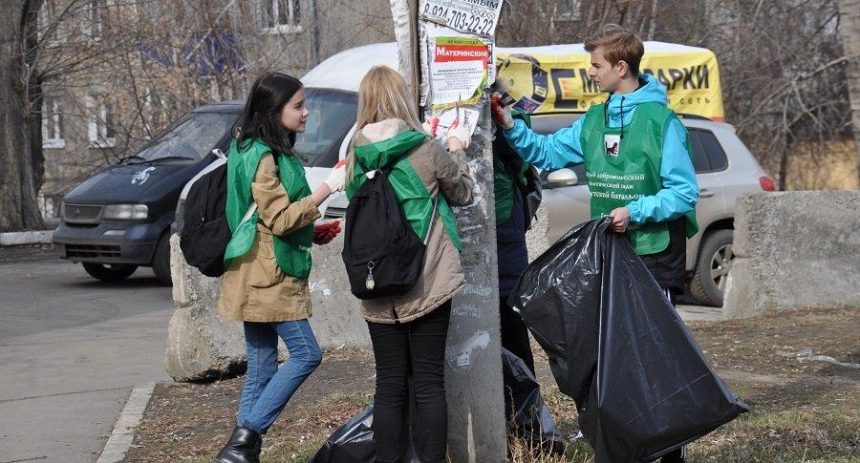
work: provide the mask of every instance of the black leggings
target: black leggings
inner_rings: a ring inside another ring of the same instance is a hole
[[[406,430],[407,379],[412,374],[416,408],[415,424],[418,432],[413,437],[422,462],[433,463],[446,461],[447,445],[447,408],[444,384],[444,358],[451,304],[450,300],[428,314],[410,322],[398,324],[383,324],[368,322],[376,363],[376,388],[374,410],[373,429],[377,463],[401,462],[406,445]]]

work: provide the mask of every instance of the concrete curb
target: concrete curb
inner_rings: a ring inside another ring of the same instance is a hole
[[[127,402],[122,411],[106,444],[96,463],[118,463],[123,461],[133,441],[135,429],[142,419],[143,414],[154,391],[155,383],[145,383],[134,387]]]
[[[44,230],[40,231],[34,231],[16,232],[0,233],[0,247],[9,246],[40,244],[50,244],[52,241],[53,230]]]

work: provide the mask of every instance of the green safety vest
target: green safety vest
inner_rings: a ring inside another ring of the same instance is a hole
[[[639,104],[635,110],[631,124],[625,128],[626,138],[620,140],[617,155],[610,155],[604,143],[606,135],[621,135],[621,129],[607,127],[604,122],[604,104],[594,105],[586,113],[581,136],[581,144],[584,155],[590,195],[590,209],[592,219],[605,217],[615,208],[622,207],[643,196],[653,196],[662,189],[661,168],[664,127],[677,117],[667,106],[654,102]],[[666,222],[649,222],[642,224],[631,224],[626,234],[638,256],[663,252],[669,245],[670,236]],[[698,230],[694,209],[685,215],[687,237],[693,236]],[[688,153],[690,144],[688,136],[685,143]]]
[[[226,217],[233,235],[227,246],[224,259],[227,267],[233,259],[243,256],[250,251],[256,238],[259,211],[255,211],[250,219],[240,224],[253,201],[251,186],[262,158],[272,152],[271,148],[259,139],[253,139],[238,144],[234,139],[229,149],[227,165],[227,196]],[[310,272],[312,262],[311,253],[313,234],[313,223],[283,236],[273,236],[274,252],[277,264],[284,273],[295,278],[306,279]],[[291,154],[276,156],[280,181],[283,185],[291,202],[298,201],[311,194],[305,175],[303,166],[296,156]]]
[[[517,183],[521,186],[526,186],[528,183],[525,174],[531,165],[524,161],[521,164],[520,171],[515,173],[517,178],[513,177],[494,149],[493,154],[494,182],[494,189],[496,220],[496,224],[500,225],[508,221],[511,217],[514,201],[514,194],[519,193]],[[530,114],[514,110],[511,115],[515,118],[519,118],[523,119],[527,127],[531,127]],[[496,137],[504,137],[500,133]],[[513,155],[518,156],[515,152]]]
[[[354,147],[354,155],[370,169],[381,168],[394,159],[400,158],[393,166],[387,178],[397,197],[405,215],[413,230],[419,238],[424,239],[429,229],[434,201],[421,179],[414,170],[406,155],[410,151],[425,142],[427,135],[410,129],[384,141]],[[441,191],[438,197],[437,211],[456,249],[462,252],[462,245],[457,228],[456,217]],[[358,189],[367,178],[360,164],[356,162],[350,179],[346,187],[347,198],[351,200]]]

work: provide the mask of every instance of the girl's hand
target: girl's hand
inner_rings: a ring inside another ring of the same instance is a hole
[[[467,149],[471,140],[471,135],[468,129],[462,124],[456,124],[458,125],[448,132],[448,144],[450,152],[460,149]]]
[[[313,243],[319,245],[323,245],[328,243],[340,233],[341,229],[339,219],[334,221],[320,224],[314,226],[314,230]]]
[[[329,188],[331,193],[340,191],[344,188],[346,171],[344,163],[340,162],[332,169],[329,175],[324,182]]]

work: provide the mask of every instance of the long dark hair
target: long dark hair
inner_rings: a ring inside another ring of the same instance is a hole
[[[276,155],[282,153],[288,156],[292,151],[292,147],[295,143],[296,133],[289,130],[282,125],[280,119],[280,113],[284,106],[303,86],[299,80],[289,75],[277,72],[266,72],[258,77],[252,86],[246,103],[238,123],[235,136],[240,146],[255,138],[259,139],[268,145]]]

